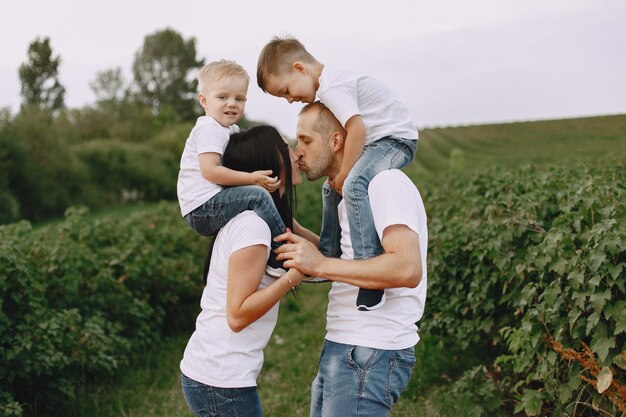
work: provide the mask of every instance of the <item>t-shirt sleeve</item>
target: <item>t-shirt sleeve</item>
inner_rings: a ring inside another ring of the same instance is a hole
[[[257,214],[252,211],[245,211],[235,217],[232,221],[228,244],[230,253],[250,246],[259,245],[267,246],[267,254],[269,257],[269,253],[271,238],[271,233],[268,225]]]
[[[419,219],[422,203],[415,187],[406,176],[399,175],[395,175],[401,171],[393,170],[380,172],[370,183],[368,191],[376,230],[379,237],[382,241],[383,233],[386,227],[393,225],[405,225],[419,235]]]
[[[229,137],[224,128],[218,125],[211,123],[212,124],[207,124],[198,128],[196,132],[197,136],[197,153],[198,155],[203,153],[212,152],[222,155]]]
[[[338,76],[331,74],[326,81],[327,84],[325,89],[318,93],[320,100],[325,106],[329,108],[334,115],[344,127],[349,119],[353,116],[361,114],[358,104],[357,80],[352,78],[344,80],[340,80]]]

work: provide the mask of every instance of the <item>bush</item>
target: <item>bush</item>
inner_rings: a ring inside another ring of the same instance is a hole
[[[128,361],[131,354],[142,351],[166,334],[191,328],[197,308],[197,297],[202,285],[201,272],[207,241],[194,235],[185,225],[175,204],[162,204],[150,209],[136,211],[129,215],[92,218],[86,209],[70,209],[62,223],[33,230],[27,221],[0,227],[0,325],[2,337],[0,344],[0,408],[13,409],[16,402],[24,405],[24,414],[31,415],[30,408],[38,403],[39,414],[60,407],[74,395],[76,388],[87,380],[109,378],[116,375]]]
[[[176,184],[179,166],[178,160],[166,152],[141,144],[134,144],[111,140],[95,140],[76,146],[74,149],[78,157],[89,169],[91,196],[88,201],[91,207],[100,207],[124,202],[129,199],[134,199],[148,201],[157,201],[161,199],[176,199]]]
[[[24,110],[11,120],[6,122],[0,132],[0,165],[7,168],[8,188],[18,203],[21,217],[36,221],[62,216],[66,208],[82,196],[87,174],[85,168],[55,130],[55,120],[50,113],[35,107]]]
[[[626,349],[626,283],[623,276],[626,263],[626,221],[625,197],[626,171],[619,163],[602,167],[572,166],[540,172],[530,167],[511,172],[493,170],[468,177],[452,177],[427,196],[431,235],[429,298],[423,329],[468,349],[483,349],[492,373],[499,374],[501,389],[519,401],[515,412],[524,411],[529,415],[538,415],[542,408],[562,411],[575,398],[592,403],[600,402],[599,395],[581,385],[578,375],[586,371],[582,366],[562,359],[543,341],[548,336],[566,347],[579,349],[583,341],[590,346],[600,367],[610,367],[615,378],[625,380],[624,366],[619,359]]]

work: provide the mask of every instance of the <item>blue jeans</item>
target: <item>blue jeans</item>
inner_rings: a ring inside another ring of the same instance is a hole
[[[214,235],[235,216],[247,210],[252,210],[267,223],[273,238],[285,232],[286,227],[276,208],[269,192],[261,186],[244,186],[228,187],[223,189],[201,206],[185,216],[185,220],[194,231],[204,236]],[[281,245],[272,240],[271,244],[272,250]],[[273,250],[269,255],[275,257]]]
[[[263,417],[263,412],[258,394],[257,387],[233,388],[219,388],[206,385],[189,378],[183,374],[181,377],[182,390],[186,401],[193,414],[197,417]]]
[[[322,349],[318,373],[312,385],[310,417],[385,417],[397,401],[409,382],[415,362],[414,348],[399,350],[384,350],[337,343],[325,340]]]
[[[384,252],[376,231],[368,194],[369,183],[379,172],[390,169],[399,169],[405,167],[413,160],[418,141],[392,137],[386,137],[364,147],[363,153],[350,172],[344,183],[343,190],[350,230],[350,236],[354,254],[354,259],[365,259],[374,257]],[[322,193],[323,211],[322,228],[320,234],[320,250],[325,256],[336,257],[341,256],[340,245],[340,237],[341,233],[337,211],[337,206],[343,197],[333,190],[326,181],[323,187]]]

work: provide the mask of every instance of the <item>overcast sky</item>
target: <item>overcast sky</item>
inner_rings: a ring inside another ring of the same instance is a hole
[[[133,59],[145,36],[165,27],[172,27],[186,38],[195,37],[198,55],[208,61],[224,58],[238,61],[252,75],[246,112],[249,118],[274,124],[289,136],[294,136],[296,116],[300,106],[262,93],[255,83],[256,63],[261,47],[274,36],[289,33],[297,37],[320,62],[363,71],[377,77],[393,89],[408,104],[417,127],[425,127],[622,113],[626,113],[626,2],[619,0],[398,0],[232,1],[189,0],[182,2],[151,0],[74,1],[70,0],[22,0],[5,2],[0,19],[0,107],[11,106],[15,111],[20,104],[18,66],[25,61],[28,46],[36,37],[50,37],[53,51],[61,56],[60,79],[66,90],[66,104],[73,108],[95,101],[89,85],[98,71],[121,66],[130,80]]]

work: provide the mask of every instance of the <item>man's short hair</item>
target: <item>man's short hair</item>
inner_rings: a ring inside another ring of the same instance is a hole
[[[257,83],[262,90],[266,91],[265,86],[266,78],[271,75],[278,75],[289,70],[294,62],[299,61],[312,64],[318,62],[306,49],[302,43],[292,36],[288,35],[284,37],[275,36],[262,50],[259,57],[257,65]]]
[[[223,60],[211,62],[203,66],[198,73],[197,78],[199,84],[198,86],[199,92],[202,92],[213,82],[219,81],[225,77],[236,76],[243,78],[248,82],[249,80],[249,76],[243,67],[233,61],[221,59]]]
[[[299,115],[302,115],[311,111],[317,111],[318,117],[312,127],[315,131],[323,135],[329,135],[335,132],[340,132],[346,135],[346,131],[339,121],[329,109],[324,104],[319,101],[315,101],[306,105],[300,110]]]

